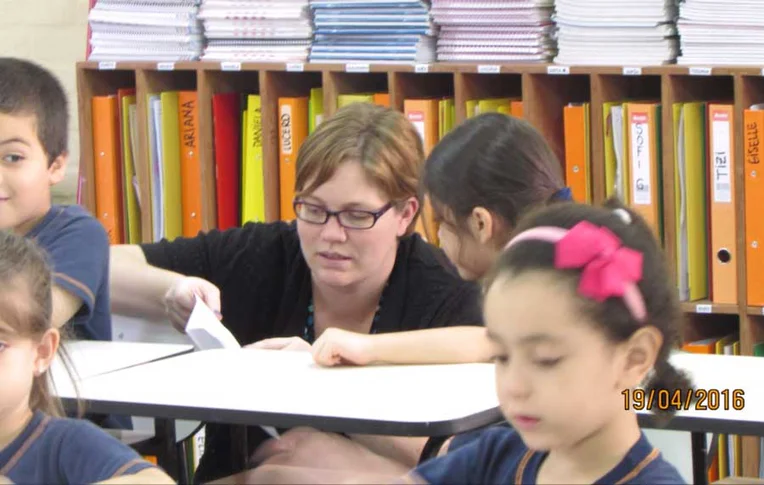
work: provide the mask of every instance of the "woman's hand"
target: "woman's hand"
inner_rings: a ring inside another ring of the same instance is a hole
[[[194,307],[197,297],[201,298],[204,303],[220,318],[222,318],[221,313],[220,290],[214,285],[208,281],[197,277],[184,277],[177,280],[167,291],[164,298],[166,313],[172,324],[177,330],[184,333],[187,322]]]
[[[313,357],[316,363],[324,366],[349,365],[367,365],[374,360],[372,353],[372,342],[373,336],[335,328],[327,328],[312,346]]]
[[[283,337],[281,338],[271,338],[262,340],[245,346],[244,348],[272,350],[297,351],[311,351],[311,345],[300,337]]]

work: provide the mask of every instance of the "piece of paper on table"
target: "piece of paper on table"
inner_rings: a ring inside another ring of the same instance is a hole
[[[231,333],[220,321],[209,307],[197,296],[194,308],[187,322],[185,331],[195,345],[199,350],[220,349],[240,349],[241,345]],[[280,435],[275,428],[268,426],[260,426],[264,431],[274,438],[279,439]]]

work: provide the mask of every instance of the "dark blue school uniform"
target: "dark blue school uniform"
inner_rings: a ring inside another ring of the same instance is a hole
[[[54,418],[38,411],[19,436],[4,449],[0,450],[0,476],[5,476],[13,482],[20,484],[78,484],[93,483],[125,475],[131,475],[155,465],[146,461],[134,450],[103,431],[88,421],[65,418]]]
[[[548,453],[529,450],[517,432],[507,427],[495,427],[487,429],[477,438],[442,457],[430,460],[419,466],[404,478],[403,482],[420,483],[424,482],[435,485],[456,484],[462,485],[473,484],[487,485],[492,484],[535,484],[539,468]],[[643,432],[641,437],[629,451],[622,461],[595,483],[608,484],[681,484],[685,483],[675,468],[664,459],[658,450],[652,447]]]
[[[109,241],[105,230],[98,220],[80,206],[70,205],[68,206],[53,206],[45,216],[27,235],[47,252],[53,271],[54,283],[82,300],[83,305],[70,322],[71,328],[79,339],[110,341],[112,336],[109,291]]]
[[[61,205],[52,207],[45,216],[27,235],[37,243],[47,253],[49,262],[52,266],[54,283],[82,300],[83,304],[81,308],[67,324],[67,328],[73,333],[76,339],[85,340],[112,341],[109,283],[109,258],[110,248],[108,236],[102,224],[84,209],[76,205]],[[102,427],[116,429],[132,429],[132,419],[127,416],[88,414],[86,417]]]

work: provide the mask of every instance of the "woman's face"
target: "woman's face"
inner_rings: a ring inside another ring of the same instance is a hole
[[[333,177],[314,191],[298,199],[311,205],[310,211],[325,209],[330,211],[351,210],[375,212],[385,208],[390,202],[404,202],[385,211],[370,229],[353,229],[341,226],[336,216],[331,216],[325,224],[310,223],[298,218],[297,225],[302,251],[315,281],[334,287],[347,287],[361,282],[382,272],[396,257],[398,238],[404,235],[418,208],[417,200],[412,196],[408,201],[392,201],[368,180],[359,162],[349,161],[340,165]],[[348,214],[348,220],[352,220],[353,214]]]

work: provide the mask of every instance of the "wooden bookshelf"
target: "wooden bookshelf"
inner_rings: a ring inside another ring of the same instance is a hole
[[[311,88],[323,86],[324,117],[336,112],[338,95],[365,92],[389,92],[391,107],[402,111],[405,98],[454,96],[457,125],[466,118],[465,101],[488,97],[522,97],[525,118],[542,132],[560,159],[564,160],[563,107],[572,102],[590,102],[591,144],[591,182],[593,202],[600,203],[605,199],[605,157],[603,147],[603,103],[624,100],[659,101],[663,107],[661,115],[664,245],[668,260],[673,267],[676,261],[673,125],[672,103],[688,101],[720,101],[734,104],[735,196],[738,206],[736,245],[733,257],[738,276],[737,304],[715,304],[709,301],[682,302],[686,320],[683,332],[686,341],[740,330],[741,354],[752,355],[754,343],[764,340],[764,307],[748,305],[746,300],[745,253],[743,110],[753,104],[764,102],[764,78],[760,69],[730,66],[703,68],[676,66],[644,67],[588,67],[584,66],[441,64],[423,65],[325,64],[242,64],[202,62],[166,63],[108,63],[80,62],[77,67],[83,205],[95,213],[91,98],[96,95],[113,94],[118,88],[135,87],[137,92],[140,143],[135,158],[141,198],[150,201],[146,94],[163,90],[197,89],[199,105],[199,141],[202,169],[202,215],[204,231],[216,228],[216,195],[212,108],[212,95],[225,92],[256,93],[261,95],[266,219],[272,221],[279,218],[279,181],[278,98],[284,96],[307,96]],[[744,438],[744,476],[758,476],[759,438]],[[151,207],[142,205],[143,240],[151,240]]]

